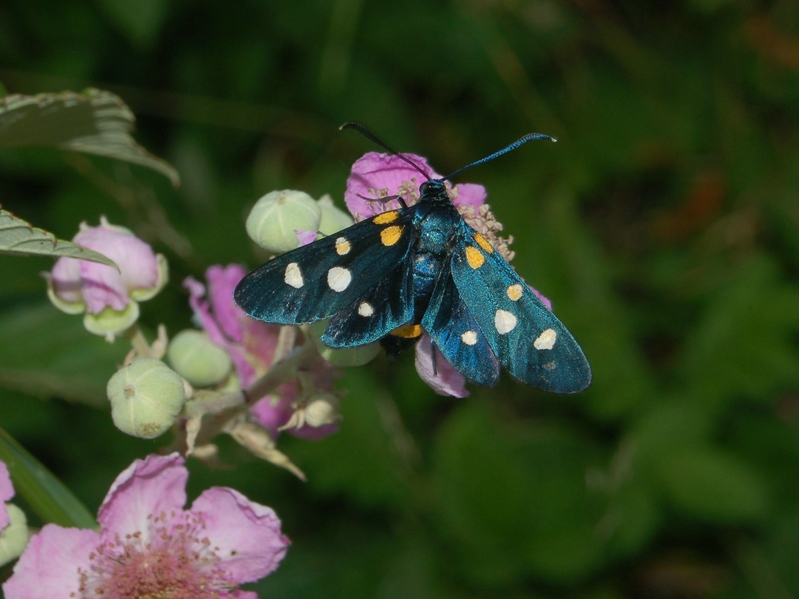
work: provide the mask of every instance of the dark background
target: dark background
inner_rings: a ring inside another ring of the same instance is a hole
[[[310,477],[306,485],[221,439],[222,455],[237,468],[216,473],[192,461],[192,495],[213,484],[230,485],[276,509],[294,543],[280,569],[257,587],[262,597],[497,598],[788,598],[799,595],[799,259],[799,151],[799,6],[796,2],[540,0],[215,2],[6,0],[0,7],[0,80],[9,92],[31,94],[94,86],[120,94],[138,116],[137,140],[181,170],[180,190],[147,169],[47,149],[0,152],[0,200],[6,209],[67,239],[83,219],[95,225],[101,214],[133,230],[170,258],[171,286],[141,309],[149,330],[164,321],[171,335],[191,325],[182,279],[216,263],[259,262],[242,228],[248,205],[272,189],[293,188],[341,200],[350,163],[374,146],[355,133],[336,131],[344,120],[361,120],[396,148],[425,155],[439,172],[450,172],[533,130],[557,136],[559,144],[534,143],[459,177],[486,185],[493,211],[515,238],[515,268],[545,295],[582,345],[595,371],[591,389],[572,398],[543,394],[509,380],[460,400],[436,396],[417,379],[411,354],[396,365],[378,361],[345,374],[342,432],[317,444],[283,437],[280,445]],[[121,342],[110,348],[47,304],[39,271],[50,268],[50,260],[0,258],[0,422],[95,510],[116,474],[132,461],[169,443],[130,440],[113,428],[104,407],[104,384],[126,351]]]

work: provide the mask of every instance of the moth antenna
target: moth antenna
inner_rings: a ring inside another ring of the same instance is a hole
[[[442,180],[448,180],[468,169],[492,160],[517,148],[532,140],[544,140],[557,142],[557,138],[541,133],[529,133],[521,138],[502,149],[486,157],[476,161],[457,170],[447,176],[442,178]]]
[[[346,122],[339,127],[339,130],[350,129],[355,129],[370,140],[391,154],[396,156],[410,165],[424,176],[428,181],[430,178],[419,166],[409,159],[389,146],[377,137],[362,124],[355,122]]]

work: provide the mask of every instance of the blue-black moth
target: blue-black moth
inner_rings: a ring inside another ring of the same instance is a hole
[[[489,387],[497,383],[501,364],[514,378],[535,388],[558,393],[574,393],[584,390],[591,383],[591,370],[586,357],[572,335],[488,241],[465,222],[450,199],[444,182],[466,169],[493,159],[533,139],[553,139],[543,134],[528,134],[505,148],[439,179],[430,179],[415,163],[394,151],[358,123],[346,123],[341,127],[356,129],[421,172],[427,180],[421,184],[419,202],[408,207],[399,196],[400,208],[382,213],[272,259],[248,274],[235,288],[234,301],[251,317],[270,323],[297,325],[330,318],[321,340],[331,348],[352,348],[379,340],[390,356],[415,343],[425,331],[439,351],[466,379]]]

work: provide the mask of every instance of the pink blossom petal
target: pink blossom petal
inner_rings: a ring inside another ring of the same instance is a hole
[[[551,301],[536,289],[528,285],[531,290],[537,297],[545,306],[549,311],[552,311],[552,305]]]
[[[284,557],[290,542],[280,531],[280,521],[271,508],[252,502],[235,490],[221,487],[214,487],[203,492],[192,505],[191,512],[202,513],[205,526],[205,532],[223,561],[213,566],[223,568],[234,582],[243,583],[255,581],[273,572]]]
[[[433,345],[430,337],[425,333],[416,345],[416,353],[415,364],[417,372],[422,380],[430,386],[437,394],[462,398],[470,395],[465,386],[465,379],[444,357]]]
[[[288,422],[294,411],[291,405],[296,396],[296,383],[288,383],[280,387],[275,395],[268,395],[256,402],[250,409],[250,413],[258,423],[269,431],[272,437],[276,439],[279,434],[279,429]]]
[[[51,278],[54,292],[62,300],[69,303],[76,303],[84,301],[81,293],[82,287],[82,282],[80,279],[80,267],[81,261],[73,258],[59,258],[56,262],[51,273]]]
[[[126,307],[129,301],[126,288],[121,275],[112,267],[102,264],[86,261],[80,261],[80,276],[83,286],[82,294],[88,313],[97,314],[107,307],[120,311]]]
[[[238,589],[232,592],[232,597],[235,599],[259,599],[257,594],[253,591],[245,591]]]
[[[74,599],[81,596],[79,589],[80,581],[78,568],[86,568],[89,562],[89,556],[100,543],[100,535],[94,531],[71,528],[65,528],[52,524],[46,524],[39,533],[32,537],[26,549],[14,567],[14,573],[2,587],[5,599]]]
[[[339,423],[332,423],[314,427],[307,425],[297,428],[286,429],[284,432],[301,439],[313,441],[321,440],[339,431]]]
[[[298,242],[298,247],[302,246],[307,245],[315,241],[318,235],[318,231],[302,230],[296,230],[295,232]]]
[[[202,284],[192,277],[188,277],[183,281],[183,286],[188,289],[190,294],[189,303],[194,313],[194,317],[199,324],[208,334],[210,339],[215,343],[224,347],[227,345],[227,340],[221,328],[211,313],[210,304],[204,299],[205,293],[205,288]]]
[[[166,456],[149,455],[143,460],[137,460],[116,478],[98,512],[98,521],[102,525],[105,535],[117,534],[123,537],[127,534],[139,532],[146,536],[150,528],[148,518],[183,509],[186,501],[185,485],[188,478],[188,472],[184,465],[184,460],[177,452]]]
[[[246,274],[245,268],[237,264],[231,264],[227,266],[213,265],[206,270],[206,280],[208,281],[209,297],[214,316],[221,328],[229,339],[238,342],[242,342],[243,334],[241,320],[244,316],[243,311],[233,302],[233,293],[236,286]]]
[[[14,495],[14,490],[6,464],[0,461],[0,532],[9,524],[9,519],[5,503],[11,499]]]
[[[83,261],[84,264],[93,264],[104,269],[109,269],[119,277],[123,288],[129,291],[136,289],[151,289],[158,283],[158,270],[156,257],[150,246],[130,233],[115,227],[100,226],[84,229],[74,238],[75,242],[108,256],[119,266],[119,272],[108,266]]]
[[[455,186],[457,196],[453,202],[457,206],[471,206],[476,209],[481,205],[484,204],[487,197],[487,193],[485,187],[479,184],[461,183]]]
[[[413,182],[415,191],[425,179],[423,175],[397,156],[373,152],[369,152],[360,158],[353,164],[344,195],[345,202],[350,212],[356,219],[369,217],[383,212],[386,208],[384,204],[366,199],[378,199],[380,190],[387,190],[387,195],[395,195],[401,186]],[[412,154],[403,154],[431,178],[441,177],[430,167],[425,158]]]

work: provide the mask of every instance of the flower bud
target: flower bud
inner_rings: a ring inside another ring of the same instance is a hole
[[[156,255],[148,244],[137,238],[127,229],[112,225],[103,217],[99,226],[90,228],[84,223],[72,241],[108,256],[117,264],[118,269],[108,265],[67,257],[57,260],[51,273],[46,276],[48,284],[48,296],[57,308],[71,315],[86,312],[88,319],[84,322],[90,332],[111,337],[128,327],[137,320],[139,312],[135,302],[149,299],[159,292],[167,282],[168,271],[166,259],[161,255]]]
[[[179,375],[159,360],[148,358],[136,360],[113,375],[107,384],[107,395],[111,404],[112,418],[116,427],[127,434],[141,438],[152,439],[162,434],[172,425],[182,408],[185,398],[183,381]]]
[[[212,342],[207,333],[190,328],[179,333],[171,340],[167,353],[167,357],[173,369],[195,387],[207,387],[222,382],[230,372],[232,361],[228,353],[221,347]]]
[[[321,208],[309,195],[300,191],[285,190],[270,192],[258,200],[246,220],[246,230],[251,239],[260,246],[273,253],[284,253],[298,247],[296,230],[313,231],[318,230],[321,218]]]
[[[331,348],[322,342],[321,337],[328,323],[328,320],[322,320],[312,324],[309,328],[309,336],[313,341],[319,354],[327,361],[336,366],[360,366],[369,362],[377,356],[380,351],[380,346],[378,342],[374,342],[369,344],[352,348],[340,349]]]
[[[28,543],[29,536],[26,518],[24,512],[20,508],[13,504],[5,504],[7,510],[10,522],[0,533],[0,566],[7,564],[21,555]]]
[[[328,193],[319,199],[317,203],[321,210],[321,218],[318,231],[326,235],[331,235],[354,224],[354,221],[350,215],[335,206],[331,197]]]

